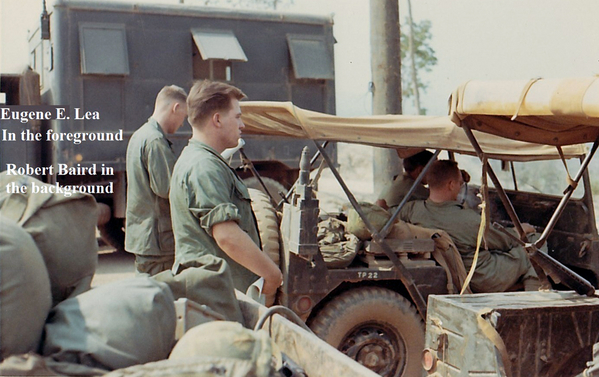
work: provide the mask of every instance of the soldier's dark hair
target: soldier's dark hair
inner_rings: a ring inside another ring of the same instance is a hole
[[[207,80],[194,82],[187,99],[188,117],[190,124],[198,126],[215,113],[219,111],[228,110],[231,106],[232,99],[236,99],[241,100],[247,96],[238,88],[228,84],[224,83]]]
[[[456,161],[448,160],[437,160],[431,165],[430,169],[427,174],[427,181],[430,188],[440,188],[449,181],[453,179],[457,179],[461,176],[461,172]]]
[[[425,150],[414,155],[407,158],[403,159],[403,167],[405,171],[409,173],[414,171],[416,169],[421,166],[425,166],[428,162],[433,156],[432,152]]]

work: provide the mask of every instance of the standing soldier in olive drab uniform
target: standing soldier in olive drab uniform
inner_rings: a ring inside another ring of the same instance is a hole
[[[260,248],[260,240],[248,190],[242,181],[220,154],[227,148],[236,147],[243,127],[239,100],[246,96],[236,87],[223,83],[204,81],[193,84],[188,99],[189,121],[192,127],[192,137],[176,163],[171,181],[170,196],[171,209],[176,248],[175,264],[172,271],[176,274],[188,267],[196,267],[198,258],[210,254],[226,261],[230,269],[234,287],[244,292],[259,276],[265,279],[263,294],[274,294],[282,282],[282,275],[278,267]]]
[[[465,207],[456,200],[464,182],[462,173],[459,169],[455,161],[445,160],[434,161],[427,176],[430,193],[428,200],[420,200],[407,203],[400,213],[400,218],[407,222],[428,228],[445,230],[453,240],[462,257],[466,270],[470,269],[473,263],[481,217],[476,211]],[[479,251],[478,260],[475,271],[470,284],[472,291],[477,293],[506,291],[518,283],[522,283],[525,290],[538,290],[540,286],[539,280],[524,248],[507,235],[493,228],[485,230],[484,240]],[[523,223],[523,229],[528,235],[536,230],[529,224]],[[515,236],[519,238],[514,229],[509,229]]]
[[[174,241],[172,229],[169,203],[168,199],[171,175],[176,159],[172,144],[165,135],[175,133],[183,124],[187,116],[186,93],[182,88],[172,85],[163,87],[156,97],[154,111],[149,120],[132,135],[127,148],[126,162],[127,182],[126,230],[125,239],[125,250],[135,255],[136,273],[153,275],[171,268],[174,262]]]

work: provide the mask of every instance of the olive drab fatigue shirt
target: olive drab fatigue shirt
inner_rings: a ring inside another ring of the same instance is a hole
[[[392,181],[391,185],[382,191],[380,198],[385,200],[389,208],[397,207],[408,193],[415,181],[408,174],[404,174],[397,177]],[[429,195],[429,190],[420,183],[410,198],[409,201],[427,199]]]
[[[491,227],[485,232],[486,249],[484,243],[480,249],[476,269],[470,285],[475,292],[493,292],[504,291],[516,283],[519,278],[536,277],[525,250],[514,242],[510,237]],[[458,201],[450,201],[442,203],[436,203],[428,199],[409,202],[400,212],[400,218],[407,222],[428,228],[445,230],[453,240],[462,257],[467,272],[472,265],[474,256],[481,217],[476,211],[463,207]]]
[[[191,139],[182,152],[175,166],[171,182],[170,199],[172,218],[176,246],[174,272],[179,273],[182,266],[205,254],[212,254],[227,261],[231,270],[234,287],[244,292],[259,277],[231,259],[217,244],[212,235],[212,227],[216,224],[233,220],[244,230],[257,245],[261,244],[248,190],[245,185],[233,170],[213,148],[199,141]]]
[[[133,134],[128,144],[126,157],[127,191],[125,250],[134,254],[158,256],[174,254],[174,242],[168,197],[170,184],[170,179],[176,158],[170,142],[156,120],[151,118]]]

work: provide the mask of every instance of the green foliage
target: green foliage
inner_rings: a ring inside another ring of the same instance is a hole
[[[430,72],[437,63],[434,49],[430,47],[429,43],[433,35],[430,30],[432,25],[430,20],[423,20],[419,22],[413,22],[413,26],[414,59],[417,72]],[[409,19],[406,18],[405,22],[402,24],[400,41],[401,45],[402,95],[405,99],[413,97],[415,93],[411,73],[411,64],[409,42],[409,36],[410,30],[409,23]],[[417,81],[417,85],[419,92],[425,92],[428,87],[428,83],[423,82],[419,75]],[[427,109],[421,109],[425,114]]]

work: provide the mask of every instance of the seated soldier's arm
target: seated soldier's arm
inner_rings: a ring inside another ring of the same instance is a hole
[[[505,252],[509,252],[513,248],[519,246],[518,242],[513,239],[515,238],[520,238],[516,229],[512,227],[505,230],[513,235],[511,237],[498,229],[491,227],[487,231],[485,238],[487,246],[490,250],[500,250]],[[536,232],[536,229],[531,225],[527,223],[522,223],[522,227],[525,233],[528,234]]]
[[[374,203],[377,205],[381,207],[386,210],[390,209],[389,208],[387,204],[385,199],[379,199]]]
[[[212,234],[218,245],[225,253],[235,261],[257,275],[263,277],[265,281],[263,293],[268,295],[276,292],[282,281],[282,274],[278,267],[265,253],[263,253],[246,232],[242,230],[235,221],[227,221],[213,225],[212,230]]]

